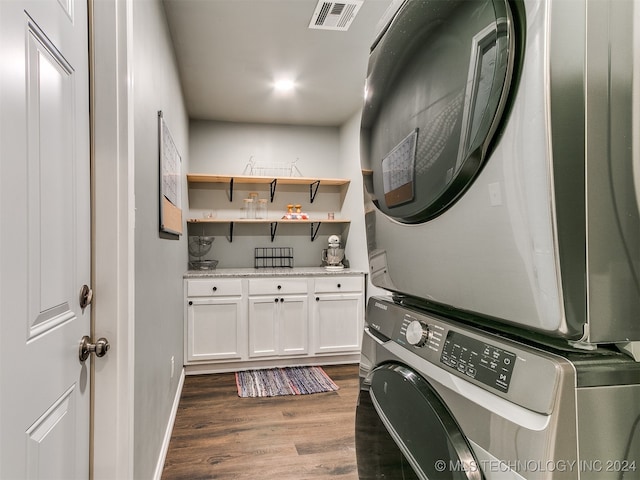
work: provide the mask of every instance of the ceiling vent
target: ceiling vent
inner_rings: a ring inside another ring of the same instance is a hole
[[[352,0],[345,2],[336,2],[320,0],[314,12],[309,25],[309,29],[320,29],[346,31],[350,26],[363,3],[363,0]]]

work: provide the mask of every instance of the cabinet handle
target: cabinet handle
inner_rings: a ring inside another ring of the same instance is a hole
[[[189,301],[188,304],[188,305],[192,306],[190,305],[193,305],[193,301]]]
[[[279,299],[277,298],[276,297],[274,301],[277,303],[279,302]]]
[[[212,288],[213,292],[216,292],[217,291],[217,287],[215,286]]]
[[[282,288],[281,284],[280,286],[279,284],[277,287],[278,290],[281,290]]]
[[[280,302],[283,303],[284,302],[284,298],[280,298]]]
[[[341,284],[339,282],[337,285],[337,288],[341,288]]]
[[[315,300],[318,301],[321,299],[318,297],[316,297]]]

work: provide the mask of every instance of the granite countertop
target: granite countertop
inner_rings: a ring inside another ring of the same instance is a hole
[[[356,269],[347,268],[340,270],[327,270],[323,267],[297,267],[291,268],[283,267],[281,268],[226,268],[211,270],[189,270],[184,274],[183,278],[199,278],[230,277],[239,278],[262,277],[287,276],[291,277],[302,276],[330,276],[334,275],[351,276],[361,275],[367,272]]]

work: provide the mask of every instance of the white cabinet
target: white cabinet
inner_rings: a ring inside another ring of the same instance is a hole
[[[308,282],[307,278],[287,279],[255,279],[249,280],[249,306],[248,310],[249,326],[249,356],[253,358],[260,357],[297,355],[306,355],[308,351]]]
[[[186,278],[184,282],[185,300],[185,363],[191,372],[209,372],[291,365],[302,365],[358,362],[364,319],[364,274],[351,274],[287,275],[235,277],[231,276]]]
[[[240,360],[246,358],[246,310],[241,279],[220,279],[208,280],[186,280],[185,290],[187,303],[186,309],[185,356],[186,363],[195,362],[236,359]]]
[[[315,282],[312,321],[314,332],[314,340],[313,353],[318,354],[360,351],[364,317],[364,284],[363,277],[329,277],[327,278],[318,278]]]

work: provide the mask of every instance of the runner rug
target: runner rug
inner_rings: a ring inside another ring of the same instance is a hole
[[[271,369],[240,371],[235,373],[238,396],[243,397],[268,397],[286,395],[301,395],[334,391],[340,389],[320,367],[288,367]]]

